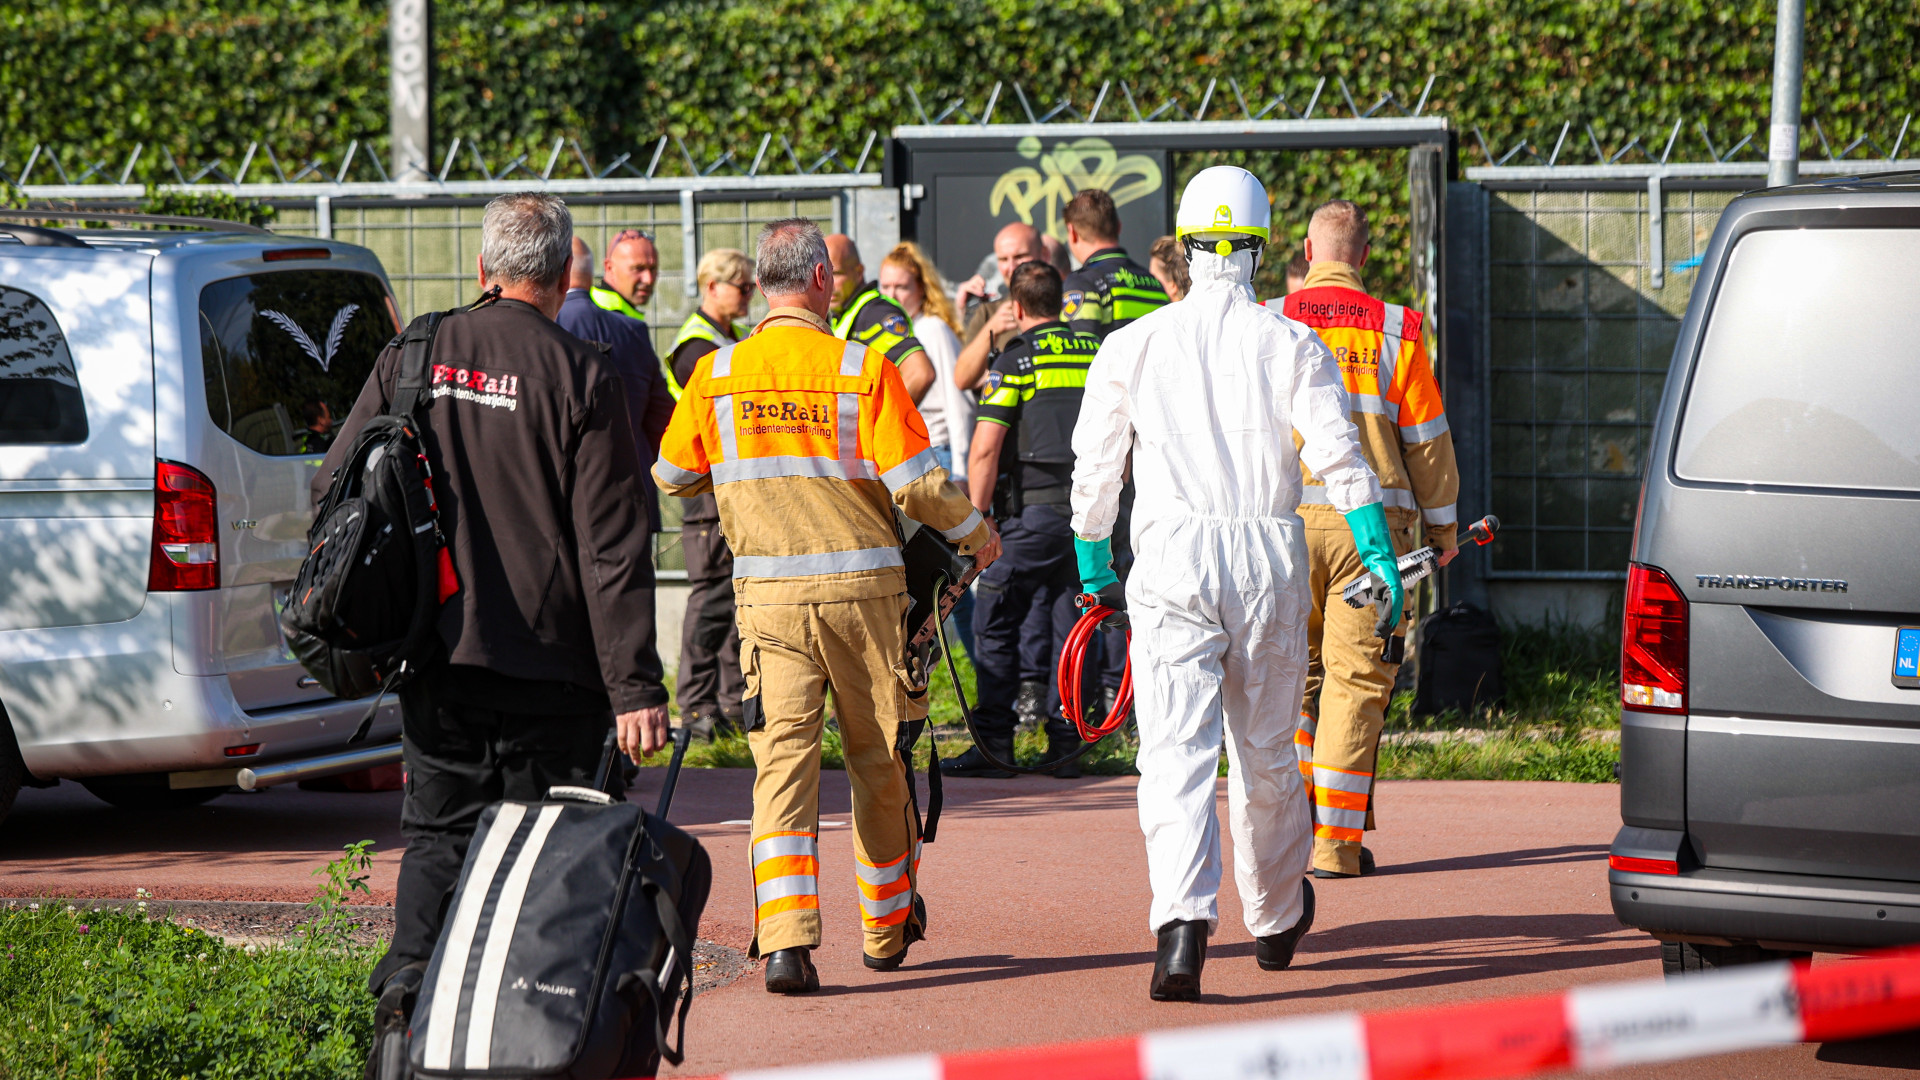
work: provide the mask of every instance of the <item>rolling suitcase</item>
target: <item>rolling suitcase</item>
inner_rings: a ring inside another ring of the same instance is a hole
[[[692,988],[692,944],[711,884],[711,862],[698,840],[667,823],[666,816],[688,740],[686,729],[678,729],[659,806],[653,814],[605,795],[606,779],[615,764],[611,735],[597,788],[555,787],[542,802],[501,802],[483,812],[410,1022],[404,1069],[419,1077],[582,1080],[654,1075],[661,1058],[679,1064]],[[681,1028],[671,1046],[667,1031]]]

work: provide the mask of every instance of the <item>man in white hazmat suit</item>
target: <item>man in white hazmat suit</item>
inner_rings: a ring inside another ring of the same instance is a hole
[[[1198,173],[1183,192],[1175,228],[1188,253],[1192,286],[1186,297],[1110,334],[1092,362],[1073,440],[1072,519],[1084,590],[1127,614],[1140,746],[1138,800],[1153,896],[1149,925],[1159,943],[1149,994],[1158,1001],[1198,998],[1207,937],[1217,925],[1221,856],[1215,797],[1218,755],[1225,744],[1236,881],[1262,969],[1284,970],[1314,917],[1309,867],[1311,820],[1292,742],[1307,659],[1307,564],[1299,506],[1302,462],[1326,482],[1328,497],[1351,523],[1363,562],[1391,586],[1391,618],[1399,618],[1401,589],[1377,480],[1362,456],[1338,363],[1312,330],[1257,304],[1250,284],[1269,231],[1270,205],[1260,181],[1237,167],[1214,167]],[[1109,543],[1130,451],[1136,490],[1131,536],[1136,562],[1123,595],[1110,567]]]

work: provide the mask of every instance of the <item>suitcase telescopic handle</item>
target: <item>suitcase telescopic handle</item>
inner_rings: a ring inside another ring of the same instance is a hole
[[[668,766],[655,815],[662,820],[666,820],[673,798],[685,755],[690,744],[691,732],[686,726],[672,729],[673,750]]]

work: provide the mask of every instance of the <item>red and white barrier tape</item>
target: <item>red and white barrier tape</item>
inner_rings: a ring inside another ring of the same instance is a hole
[[[1812,967],[1777,962],[1671,980],[1647,980],[1580,988],[1561,994],[1365,1015],[1346,1013],[1167,1031],[1126,1038],[943,1056],[933,1054],[726,1074],[724,1080],[1196,1080],[1219,1077],[1270,1076],[1299,1080],[1483,1080],[1571,1068],[1591,1070],[1630,1064],[1677,1060],[1775,1045],[1862,1037],[1920,1027],[1920,948]]]

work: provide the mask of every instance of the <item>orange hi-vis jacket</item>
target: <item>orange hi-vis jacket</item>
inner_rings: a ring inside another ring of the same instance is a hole
[[[812,604],[890,596],[905,592],[905,574],[894,510],[939,532],[969,555],[987,543],[992,530],[932,455],[925,425],[892,362],[866,345],[833,337],[825,320],[801,308],[778,308],[760,323],[751,337],[703,357],[686,385],[661,444],[654,474],[667,493],[683,497],[714,491],[724,533],[733,551],[735,596],[739,604]]]
[[[1423,342],[1423,314],[1367,296],[1354,269],[1343,262],[1315,261],[1302,289],[1266,304],[1315,329],[1340,364],[1365,459],[1379,478],[1390,523],[1401,529],[1424,523],[1426,542],[1443,551],[1457,546],[1458,467],[1440,391]],[[1315,515],[1335,515],[1323,485],[1303,466],[1303,502],[1299,510],[1311,525]]]

